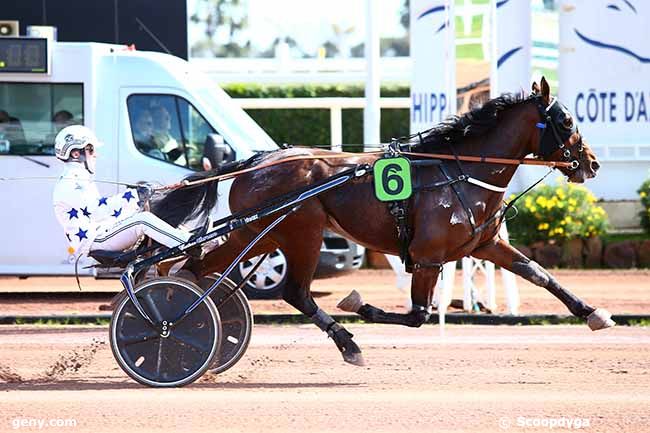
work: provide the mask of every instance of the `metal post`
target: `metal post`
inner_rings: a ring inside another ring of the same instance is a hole
[[[464,288],[463,295],[463,309],[467,312],[472,312],[473,308],[472,295],[473,283],[472,276],[473,278],[474,264],[472,258],[468,257],[463,257],[462,260],[463,288]]]
[[[380,45],[378,21],[377,17],[379,4],[379,0],[366,0],[366,37],[365,46],[366,68],[366,82],[365,91],[366,105],[364,109],[364,151],[371,150],[371,145],[377,145],[380,141],[380,107],[379,103],[380,93],[380,77],[379,73]]]
[[[445,89],[447,96],[448,115],[455,115],[457,112],[457,107],[456,68],[456,54],[455,31],[455,1],[449,0],[445,0],[445,17],[447,28],[445,32],[445,62],[446,72]]]
[[[500,94],[498,71],[498,61],[499,57],[498,46],[497,9],[497,0],[491,0],[489,5],[490,9],[489,17],[490,21],[490,60],[491,58],[490,67],[490,98],[497,98]]]
[[[331,150],[336,151],[342,151],[342,109],[340,105],[332,105],[330,108],[330,123],[331,133],[330,137],[331,145]]]

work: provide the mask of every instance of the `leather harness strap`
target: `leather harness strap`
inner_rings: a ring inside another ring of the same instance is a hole
[[[352,157],[384,155],[384,151],[375,151],[377,152],[356,153],[344,152],[332,154],[316,155],[300,155],[286,158],[258,165],[244,169],[220,175],[211,176],[206,178],[193,181],[184,180],[176,183],[156,188],[155,191],[162,191],[198,185],[219,180],[231,179],[243,174],[254,171],[289,162],[302,160],[339,159]],[[469,162],[487,163],[511,165],[529,165],[546,166],[554,168],[563,167],[572,167],[573,163],[561,161],[545,161],[533,158],[514,159],[477,156],[471,156],[430,153],[422,153],[407,151],[399,151],[403,155],[430,159],[455,160]]]

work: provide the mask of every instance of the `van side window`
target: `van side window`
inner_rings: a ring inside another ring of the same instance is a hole
[[[188,167],[195,170],[203,170],[202,160],[204,153],[203,149],[206,139],[209,134],[215,133],[215,131],[199,112],[190,104],[182,98],[178,98],[179,111],[184,138],[186,144],[188,159]]]
[[[128,97],[127,104],[134,142],[137,149],[145,155],[195,170],[202,170],[202,161],[204,145],[207,135],[216,132],[203,117],[189,102],[182,98],[174,95],[146,94],[136,94]]]
[[[57,133],[65,126],[84,123],[83,104],[83,84],[65,84],[0,82],[0,155],[54,155],[54,140]]]
[[[151,157],[187,167],[187,161],[181,133],[175,97],[170,95],[131,95],[127,101],[130,121],[132,129],[134,142],[139,151]]]

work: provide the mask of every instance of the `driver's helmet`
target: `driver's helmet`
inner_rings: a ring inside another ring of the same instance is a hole
[[[73,149],[84,149],[88,144],[92,144],[96,148],[102,146],[102,144],[91,129],[82,125],[72,125],[64,128],[55,136],[55,154],[57,158],[65,162],[70,160],[70,154]]]

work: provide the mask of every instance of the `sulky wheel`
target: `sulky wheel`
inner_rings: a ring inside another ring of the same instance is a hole
[[[110,342],[113,353],[120,367],[132,378],[140,383],[155,387],[174,387],[183,386],[196,380],[209,368],[219,350],[221,339],[221,324],[218,311],[209,296],[188,315],[176,323],[172,323],[203,293],[199,287],[185,280],[170,278],[157,278],[141,283],[134,291],[143,308],[157,326],[153,326],[139,313],[131,300],[127,297],[122,298],[114,309],[110,325]],[[161,331],[163,322],[168,322],[169,327],[168,331]]]
[[[245,295],[241,290],[237,290],[233,296],[227,297],[236,287],[235,283],[226,277],[210,296],[218,308],[222,326],[222,342],[221,347],[211,366],[210,372],[217,374],[225,371],[238,362],[247,350],[251,336],[253,324],[253,317],[251,308]],[[219,274],[212,274],[201,278],[199,284],[203,290],[207,290],[220,276]]]

